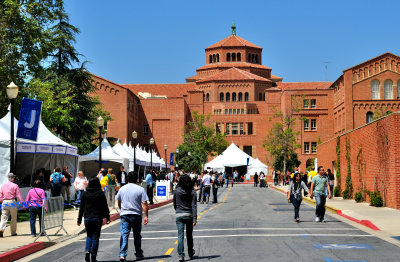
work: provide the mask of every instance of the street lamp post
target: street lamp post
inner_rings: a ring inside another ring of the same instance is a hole
[[[152,146],[154,143],[154,138],[150,138],[150,142],[149,140],[150,144],[150,148],[151,162],[151,169],[153,169],[152,162]]]
[[[176,168],[178,168],[178,158],[179,148],[177,148],[176,151],[175,162],[176,160]]]
[[[136,165],[136,145],[137,133],[138,132],[134,131],[132,133],[133,142],[134,150],[134,166],[133,170],[136,171],[136,167],[135,169]]]
[[[7,95],[10,101],[11,109],[10,107],[11,123],[10,129],[11,127],[10,138],[10,172],[15,174],[15,165],[14,160],[15,162],[14,154],[15,156],[14,136],[14,104],[15,100],[18,95],[18,86],[17,86],[12,82],[7,86],[6,91]]]
[[[164,147],[165,155],[165,171],[167,171],[167,146],[165,143]]]
[[[99,170],[101,170],[102,166],[102,143],[101,139],[102,141],[101,131],[104,125],[104,120],[100,115],[97,119],[97,125],[99,129]]]
[[[191,169],[191,164],[190,166],[191,161],[190,160],[191,153],[189,150],[187,154],[188,154],[188,168],[189,168],[188,172],[189,172],[193,171]]]

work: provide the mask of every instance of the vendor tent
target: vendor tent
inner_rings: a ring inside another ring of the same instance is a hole
[[[118,140],[116,144],[113,148],[114,151],[120,156],[124,158],[128,159],[129,163],[129,166],[125,166],[126,170],[131,171],[133,171],[134,167],[134,162],[133,164],[134,158],[134,156],[130,152],[125,150],[121,144],[120,144]]]
[[[121,164],[125,166],[129,166],[129,159],[119,155],[111,146],[105,136],[101,144],[102,148],[102,167],[106,169],[111,168],[116,172],[118,171]],[[87,177],[91,177],[97,175],[99,170],[98,171],[99,151],[99,146],[93,151],[86,155],[79,157],[79,167],[84,173]]]
[[[263,172],[264,174],[268,174],[268,166],[264,164],[263,164],[258,158],[254,160],[248,168],[248,172],[247,173],[252,175],[256,172],[258,173]]]
[[[16,152],[15,165],[17,178],[19,185],[25,185],[30,186],[31,182],[31,175],[38,169],[43,168],[50,171],[54,169],[57,166],[68,166],[71,173],[75,175],[77,168],[78,161],[77,148],[65,142],[56,136],[41,122],[40,122],[38,130],[38,136],[37,141],[15,138]],[[10,150],[10,126],[11,114],[10,112],[0,120],[0,184],[1,184],[7,181],[7,175],[9,172]],[[18,124],[18,120],[14,118],[14,130],[17,130]]]

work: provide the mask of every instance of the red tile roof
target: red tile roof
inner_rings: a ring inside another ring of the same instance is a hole
[[[228,69],[214,75],[208,78],[207,78],[197,81],[197,83],[213,81],[223,81],[244,80],[253,80],[270,82],[270,80],[251,73],[234,67],[229,69]]]
[[[120,85],[128,89],[137,95],[138,95],[139,92],[147,92],[153,95],[165,95],[168,97],[181,97],[189,91],[192,90],[196,90],[196,86],[194,82],[189,84],[122,84]]]
[[[262,49],[262,48],[236,35],[231,35],[226,38],[206,48],[206,50],[209,49],[217,48],[222,47],[241,47],[245,46],[246,47],[250,47],[255,48]]]
[[[333,82],[277,82],[277,88],[284,90],[293,90],[316,89],[329,89],[329,88]]]
[[[284,78],[277,76],[271,74],[271,79],[274,80],[281,80]]]
[[[221,62],[219,63],[214,63],[205,65],[197,69],[196,70],[196,71],[200,71],[215,68],[228,68],[232,67],[241,68],[245,67],[248,68],[267,69],[272,69],[263,65],[250,63],[246,62]]]

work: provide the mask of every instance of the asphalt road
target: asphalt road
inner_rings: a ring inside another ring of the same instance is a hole
[[[301,224],[294,223],[294,214],[292,205],[288,204],[283,194],[274,190],[263,188],[255,188],[251,185],[237,185],[232,188],[219,189],[219,204],[198,205],[199,221],[194,231],[195,261],[239,261],[243,262],[264,261],[321,261],[330,262],[343,261],[347,262],[376,261],[400,261],[400,248],[394,245],[362,231],[332,217],[327,213],[326,219],[327,223],[314,223],[314,207],[302,203],[300,212]],[[142,234],[142,248],[146,257],[145,261],[177,261],[177,232],[172,204],[150,212],[148,225],[143,227]],[[99,251],[97,257],[99,261],[118,261],[119,247],[119,222],[102,231]],[[84,261],[84,253],[85,239],[81,239],[32,261]],[[127,261],[135,261],[133,239],[130,239]]]

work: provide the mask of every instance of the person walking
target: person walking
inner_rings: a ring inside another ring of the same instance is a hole
[[[45,199],[46,198],[44,190],[41,187],[41,182],[38,178],[38,180],[35,180],[33,184],[33,188],[29,190],[25,201],[27,202],[29,207],[28,209],[30,217],[30,223],[31,235],[32,237],[36,237],[36,216],[40,217],[39,218],[40,231],[38,232],[41,233],[42,231],[42,223],[41,225],[42,217],[42,213],[43,199]]]
[[[60,196],[61,194],[62,183],[65,182],[65,177],[62,175],[60,167],[56,167],[54,172],[52,173],[50,177],[51,191],[51,196],[53,197]]]
[[[239,182],[238,178],[239,176],[239,174],[237,170],[235,170],[233,174],[233,179],[234,177],[235,182]]]
[[[204,174],[205,173],[201,172],[199,180],[199,184],[200,188],[199,189],[199,193],[198,202],[203,201],[205,200],[201,198],[204,196],[203,195],[203,191],[204,187],[203,180]]]
[[[109,224],[110,222],[110,216],[106,198],[101,189],[100,183],[97,177],[93,177],[89,179],[87,190],[82,194],[80,207],[77,221],[77,225],[80,226],[82,221],[82,217],[84,217],[84,222],[87,235],[86,241],[85,256],[85,262],[96,262],[97,253],[99,245],[99,241],[101,232],[101,228],[103,223],[103,218],[106,218],[106,223]]]
[[[333,173],[332,174],[331,169],[327,169],[327,174],[329,181],[329,185],[332,196],[333,196],[333,192],[334,184],[335,177]]]
[[[63,169],[62,174],[64,176],[65,180],[66,181],[62,182],[61,194],[65,203],[66,198],[67,200],[67,204],[70,204],[71,202],[71,190],[70,192],[71,184],[71,178],[73,178],[73,176],[69,171],[67,166],[66,165]],[[67,198],[65,197],[66,195],[67,197]]]
[[[260,184],[260,188],[263,187],[264,181],[264,173],[262,172],[261,171],[259,176]]]
[[[211,183],[211,177],[208,173],[206,170],[202,180],[203,186],[201,201],[201,202],[199,203],[204,204],[204,198],[206,198],[206,204],[208,204],[210,195]]]
[[[255,173],[253,179],[254,177],[254,187],[258,187],[258,176],[257,172]]]
[[[321,166],[319,167],[318,168],[318,175],[314,176],[311,182],[310,196],[311,200],[315,195],[316,207],[316,213],[315,211],[316,216],[315,221],[318,222],[327,222],[324,220],[326,197],[325,190],[328,189],[328,196],[329,200],[331,197],[331,193],[327,176],[323,176],[325,172],[323,167]]]
[[[74,183],[74,187],[77,193],[77,195],[75,203],[79,205],[81,200],[82,195],[88,185],[88,181],[86,177],[84,176],[83,171],[78,171],[78,175],[75,179]]]
[[[297,223],[301,222],[300,221],[299,215],[299,211],[302,200],[302,190],[303,190],[308,193],[309,191],[305,183],[302,181],[299,173],[295,173],[294,176],[293,180],[290,182],[288,194],[287,199],[293,204],[294,208],[294,214],[295,212],[294,218]]]
[[[213,174],[212,179],[212,183],[213,199],[213,203],[218,203],[217,196],[219,184],[218,174]]]
[[[174,207],[176,214],[176,223],[178,231],[178,247],[177,251],[179,256],[179,261],[185,261],[184,259],[185,255],[184,250],[184,232],[186,226],[186,232],[188,252],[190,259],[193,259],[195,252],[193,248],[193,228],[197,222],[197,209],[196,194],[189,176],[182,176],[179,180],[178,187],[173,197],[173,201]]]
[[[1,187],[0,192],[0,200],[2,203],[1,217],[0,226],[0,237],[3,237],[3,233],[6,228],[9,217],[11,214],[10,230],[11,228],[11,236],[16,236],[17,226],[17,215],[18,209],[14,206],[18,200],[23,203],[23,199],[20,191],[18,185],[14,183],[16,176],[12,173],[8,173],[8,182],[4,183]]]
[[[226,188],[228,188],[229,182],[229,175],[226,171],[225,173],[224,171],[225,177]]]
[[[124,166],[121,165],[120,168],[120,170],[118,174],[117,173],[117,177],[118,183],[119,183],[121,187],[125,185],[126,183],[127,185],[127,174],[124,170]]]
[[[153,195],[154,191],[153,186],[154,182],[152,174],[152,169],[150,169],[148,174],[147,174],[145,179],[147,186],[147,194],[150,204],[153,205]]]
[[[148,225],[148,206],[147,202],[149,199],[144,189],[138,185],[138,174],[135,172],[128,172],[128,184],[120,188],[116,197],[120,211],[121,209],[120,216],[121,223],[120,226],[121,235],[120,242],[120,254],[119,252],[120,262],[126,262],[126,259],[128,247],[128,240],[131,229],[133,230],[135,251],[136,261],[144,258],[143,251],[141,246],[142,213],[144,213],[143,225]]]

